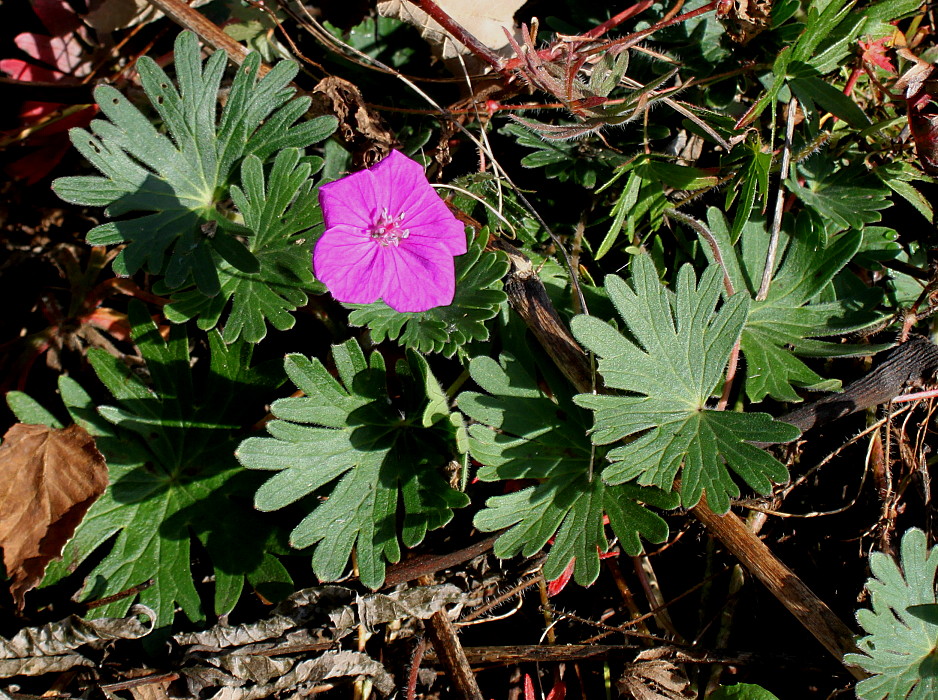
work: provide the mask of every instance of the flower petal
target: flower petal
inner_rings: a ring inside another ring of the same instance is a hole
[[[386,285],[382,297],[385,303],[397,312],[419,312],[451,304],[455,293],[455,271],[453,256],[436,245],[423,245],[409,240],[407,245],[383,249],[391,254],[384,256],[384,274]]]
[[[404,214],[403,226],[414,235],[436,238],[452,256],[466,253],[465,227],[455,217],[427,180],[424,170],[420,164],[395,150],[372,169],[376,182],[387,186],[389,194],[389,212],[394,216]]]
[[[337,301],[345,303],[372,303],[381,297],[384,285],[384,267],[381,254],[381,247],[359,229],[348,226],[336,226],[327,230],[316,243],[313,258],[314,274],[329,290]]]
[[[467,250],[467,241],[464,224],[455,218],[447,209],[448,219],[441,219],[416,222],[409,219],[405,223],[409,231],[408,241],[419,241],[423,244],[429,244],[432,239],[435,246],[441,246],[448,254],[453,256],[465,254]]]
[[[387,206],[378,202],[374,173],[368,170],[363,170],[322,186],[319,190],[319,200],[325,223],[327,228],[344,225],[367,229],[371,227],[382,207]]]

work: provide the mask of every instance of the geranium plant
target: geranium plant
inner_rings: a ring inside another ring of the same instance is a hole
[[[298,697],[348,683],[357,699],[375,692],[431,696],[502,697],[505,678],[481,667],[518,662],[518,693],[600,697],[619,690],[634,697],[799,697],[853,687],[862,698],[929,697],[935,684],[935,554],[929,547],[932,499],[929,419],[846,421],[802,434],[792,409],[834,390],[846,416],[928,380],[938,352],[919,336],[914,372],[896,352],[879,372],[861,359],[928,331],[938,304],[930,161],[922,155],[935,100],[935,29],[920,0],[637,3],[626,8],[550,0],[540,21],[504,15],[500,47],[481,43],[482,19],[453,20],[445,1],[379,2],[378,14],[346,31],[330,4],[318,19],[288,5],[238,8],[223,31],[212,22],[230,9],[213,2],[204,15],[175,0],[159,6],[192,29],[164,43],[167,20],[126,32],[120,45],[155,47],[134,63],[89,31],[71,37],[123,75],[129,87],[95,86],[98,118],[69,132],[76,153],[51,186],[58,199],[2,241],[18,283],[4,293],[18,326],[0,348],[68,346],[49,366],[0,381],[23,388],[6,396],[17,419],[59,430],[75,422],[94,439],[110,484],[87,511],[37,593],[17,591],[16,604],[45,600],[33,619],[78,605],[90,616],[149,617],[148,658],[198,697]],[[77,309],[36,327],[63,285],[57,269],[32,297],[27,261],[59,256],[55,234],[72,248],[93,245],[92,267],[65,266]],[[63,643],[90,647],[54,661],[92,667],[109,694],[127,679],[115,641],[100,655],[109,621]],[[1,445],[0,483],[42,483],[56,455],[9,440]],[[30,498],[0,486],[0,550],[12,557],[27,536],[40,548],[52,524],[8,523],[1,498]],[[878,548],[858,629],[834,612],[853,609],[872,539]],[[429,62],[411,25],[418,25],[445,60]],[[0,643],[3,664],[42,653]],[[422,628],[444,672],[430,674]],[[786,608],[816,639],[779,622]],[[756,663],[765,658],[799,667],[799,675]],[[239,50],[231,37],[249,38],[264,54]],[[865,452],[842,446],[864,429]],[[886,557],[902,526],[899,563]],[[768,588],[747,586],[744,568]],[[840,463],[820,452],[845,448]]]

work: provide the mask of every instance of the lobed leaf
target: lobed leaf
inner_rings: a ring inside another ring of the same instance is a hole
[[[197,380],[191,370],[187,336],[183,327],[174,327],[165,341],[141,305],[131,305],[134,338],[145,361],[150,382],[131,372],[121,361],[101,350],[91,350],[88,357],[97,375],[118,402],[96,408],[89,394],[67,376],[60,379],[60,392],[72,419],[92,433],[108,465],[110,484],[104,495],[93,505],[63,552],[63,560],[50,565],[44,585],[55,583],[83,561],[97,554],[101,560],[89,573],[83,593],[84,599],[105,597],[153,581],[138,594],[141,602],[155,610],[157,627],[171,625],[177,606],[193,621],[205,619],[205,611],[193,581],[190,541],[196,536],[209,555],[215,575],[215,614],[227,614],[238,600],[245,578],[251,577],[256,586],[274,577],[289,582],[289,575],[265,549],[267,544],[257,515],[237,503],[246,476],[233,458],[233,430],[255,417],[245,415],[259,391],[267,391],[280,380],[267,368],[250,368],[251,347],[241,344],[226,346],[216,334],[209,338],[212,354],[208,375]],[[123,615],[136,598],[129,596],[96,609],[96,616]]]
[[[858,665],[872,676],[857,683],[856,694],[862,700],[927,700],[938,695],[938,663],[936,659],[936,641],[938,637],[938,623],[926,612],[936,604],[936,571],[938,567],[938,548],[928,549],[926,535],[920,530],[913,527],[902,536],[899,565],[886,553],[875,552],[870,555],[871,578],[867,582],[872,608],[858,611],[857,620],[867,634],[856,643],[862,653],[845,655],[844,663]]]
[[[410,548],[420,543],[428,530],[440,528],[451,520],[454,509],[468,504],[466,495],[450,487],[438,471],[456,453],[455,430],[440,389],[424,358],[411,350],[395,369],[401,387],[399,401],[388,401],[387,372],[382,354],[373,351],[368,359],[353,339],[332,349],[339,378],[333,377],[319,360],[291,354],[284,362],[287,374],[304,395],[275,401],[271,409],[277,419],[266,424],[270,437],[245,439],[235,455],[247,468],[277,472],[256,491],[255,506],[266,511],[281,509],[332,485],[325,500],[311,501],[309,514],[294,528],[289,541],[295,548],[315,547],[311,563],[319,579],[332,580],[342,577],[354,549],[360,578],[368,587],[379,588],[384,579],[385,564],[401,558],[397,530],[399,500],[403,506],[402,542]]]
[[[549,391],[541,387],[514,356],[503,354],[498,362],[486,356],[475,357],[470,364],[471,376],[488,394],[466,391],[457,398],[460,409],[478,423],[470,427],[470,452],[483,466],[476,475],[483,481],[526,479],[536,481],[532,486],[488,500],[473,522],[482,531],[508,530],[496,540],[495,555],[506,559],[520,552],[529,557],[542,549],[552,537],[553,542],[543,570],[548,579],[557,578],[574,559],[574,577],[583,586],[592,583],[599,574],[599,554],[609,548],[604,526],[604,516],[627,553],[635,555],[641,552],[640,535],[652,542],[663,542],[669,534],[666,522],[644,505],[671,508],[677,506],[677,498],[661,490],[630,485],[609,486],[593,474],[593,453],[587,434],[588,415],[574,405],[562,380],[551,382]]]
[[[249,273],[224,260],[220,252],[215,256],[221,291],[215,297],[207,297],[196,287],[174,294],[172,303],[164,309],[168,319],[178,324],[197,317],[200,328],[210,329],[218,325],[230,302],[222,338],[231,343],[241,338],[254,344],[266,337],[268,323],[279,331],[292,328],[295,322],[292,311],[308,302],[307,291],[323,291],[312,275],[311,254],[314,237],[312,230],[321,224],[321,213],[310,178],[311,164],[300,160],[300,151],[290,148],[279,152],[265,181],[262,161],[255,154],[245,158],[241,167],[242,186],[232,185],[231,197],[243,217],[248,249],[257,263],[257,270]],[[227,235],[216,235],[215,240],[226,240]]]
[[[681,501],[685,507],[695,506],[705,492],[710,506],[718,513],[727,512],[730,498],[740,495],[730,470],[761,494],[769,492],[772,481],[784,481],[788,475],[783,464],[749,442],[784,442],[798,437],[797,429],[763,414],[746,414],[710,410],[706,405],[721,382],[730,353],[741,334],[750,305],[748,294],[734,294],[716,311],[722,288],[722,269],[711,264],[697,282],[689,264],[679,269],[675,293],[660,284],[654,265],[647,256],[636,256],[632,263],[631,287],[615,275],[607,277],[605,286],[628,332],[627,337],[596,317],[577,316],[571,325],[577,340],[600,357],[599,370],[607,387],[629,392],[622,396],[580,394],[575,399],[577,405],[595,411],[592,441],[599,446],[629,438],[633,440],[610,451],[607,457],[611,463],[603,472],[603,479],[611,485],[631,481],[668,490],[681,470]]]
[[[794,386],[815,390],[839,388],[839,383],[827,381],[808,367],[798,356],[848,356],[873,353],[880,347],[819,341],[813,338],[844,334],[875,323],[879,317],[871,310],[881,297],[880,291],[869,290],[860,295],[834,296],[832,281],[860,249],[863,235],[855,230],[844,232],[827,244],[808,216],[798,217],[793,234],[782,231],[777,256],[778,262],[765,300],[755,300],[760,286],[769,243],[769,234],[762,219],[754,218],[743,226],[740,243],[735,246],[725,216],[718,210],[711,207],[708,211],[708,225],[720,249],[726,272],[735,290],[753,299],[741,338],[741,349],[746,361],[746,394],[752,402],[759,402],[767,396],[784,401],[801,401]],[[704,248],[709,260],[714,261],[713,250],[707,244]]]
[[[78,127],[69,131],[73,144],[103,175],[58,178],[52,186],[66,202],[105,207],[108,217],[139,214],[98,225],[86,235],[91,245],[126,244],[113,263],[118,274],[130,275],[142,269],[163,276],[169,290],[193,283],[204,296],[213,297],[221,291],[217,259],[225,260],[232,268],[251,274],[259,268],[256,259],[225,227],[226,219],[217,207],[225,199],[238,163],[251,153],[263,161],[277,151],[288,147],[302,148],[331,134],[336,124],[331,116],[296,125],[292,124],[308,109],[308,96],[290,101],[294,91],[288,84],[298,70],[296,63],[282,62],[257,81],[260,55],[252,52],[235,74],[225,105],[216,117],[218,91],[225,67],[225,52],[217,52],[202,65],[196,35],[183,31],[175,41],[175,60],[178,89],[154,60],[143,56],[137,63],[144,91],[164,124],[167,133],[160,133],[145,115],[113,88],[99,85],[94,95],[106,119],[92,121],[90,131]]]

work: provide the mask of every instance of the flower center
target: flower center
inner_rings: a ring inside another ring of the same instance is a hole
[[[391,217],[386,207],[378,217],[376,222],[370,227],[369,232],[371,239],[386,247],[390,245],[398,246],[401,240],[406,239],[409,235],[409,230],[402,227],[405,216],[403,212],[398,217]]]

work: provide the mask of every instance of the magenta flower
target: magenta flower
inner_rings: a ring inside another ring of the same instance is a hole
[[[465,229],[431,187],[420,164],[395,150],[375,166],[322,186],[318,192],[326,229],[316,245],[313,257],[314,273],[339,302],[365,304],[381,299],[397,312],[418,312],[451,304],[455,291],[454,256],[467,253]]]

